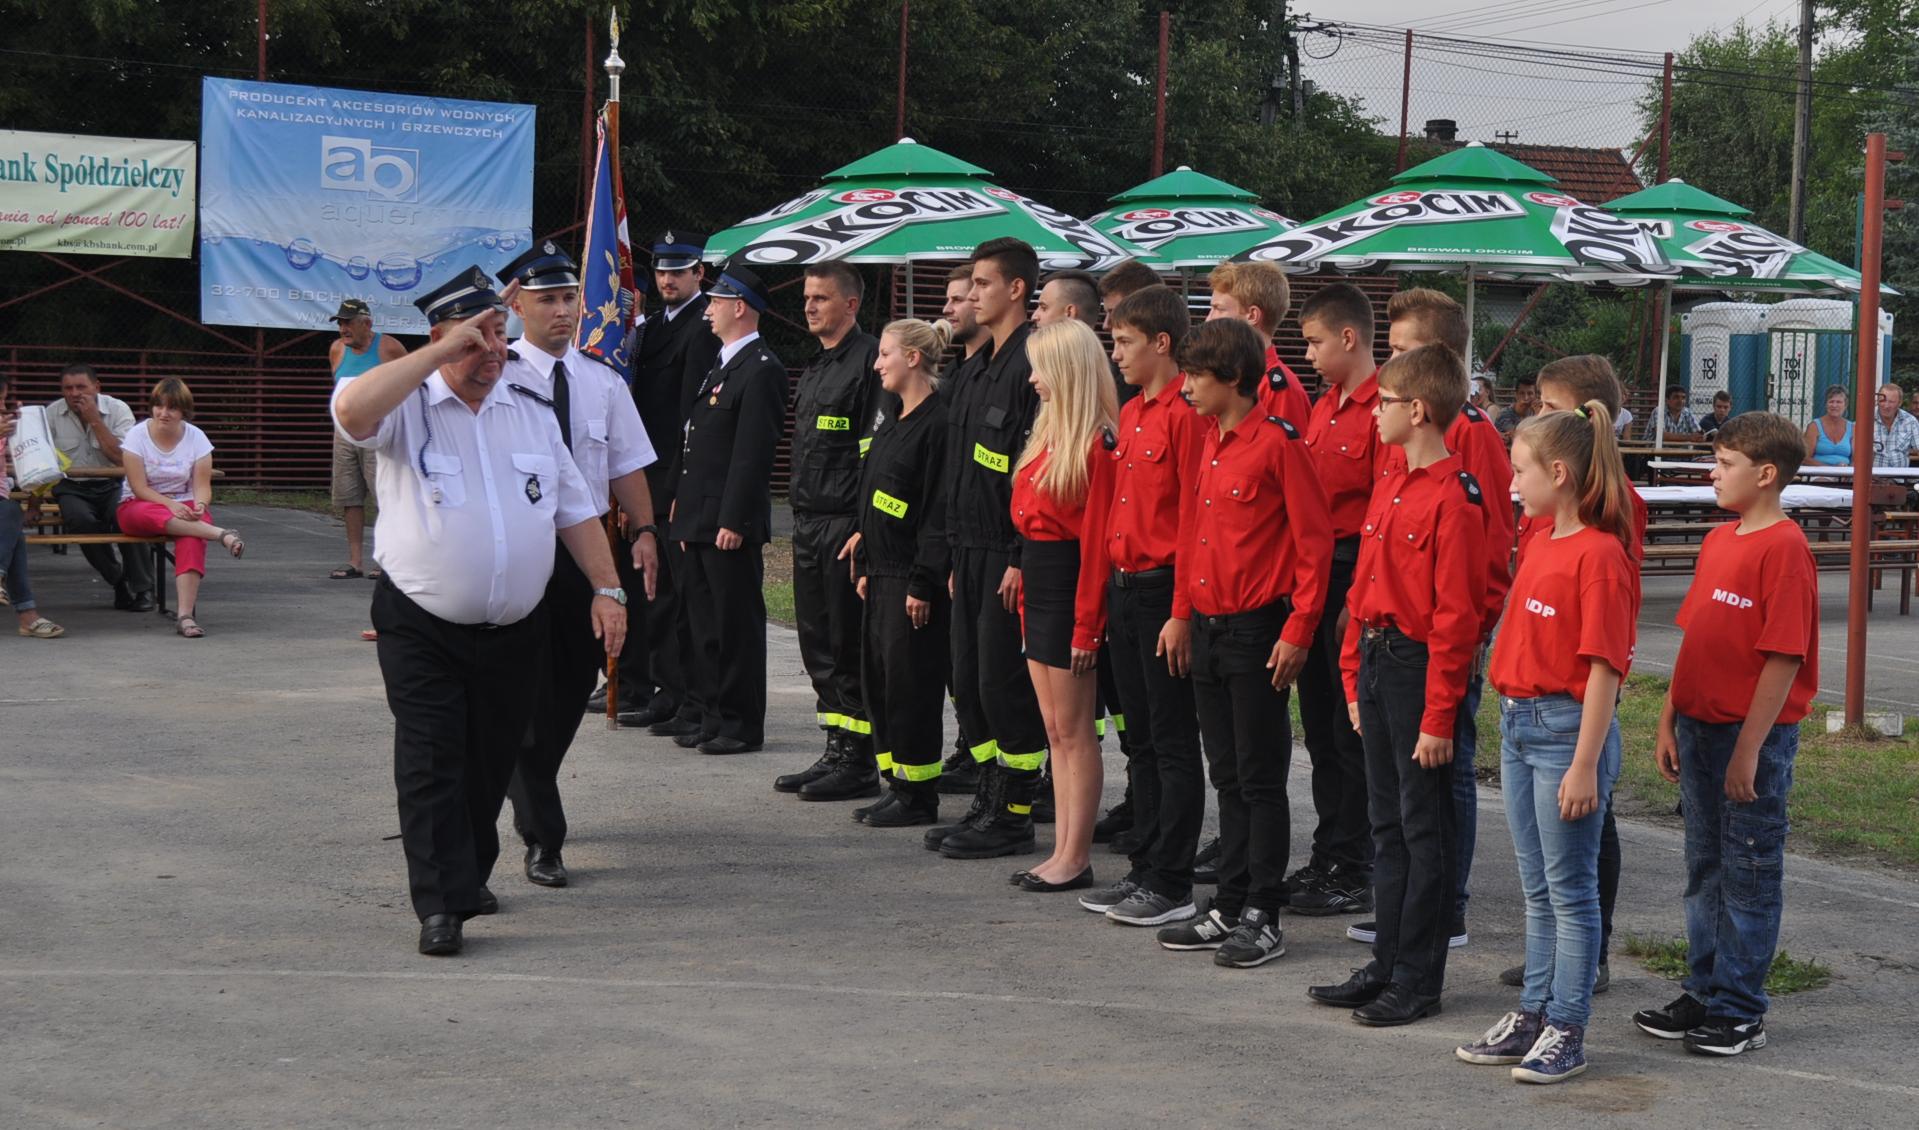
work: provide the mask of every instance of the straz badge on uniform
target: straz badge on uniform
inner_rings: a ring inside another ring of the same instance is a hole
[[[524,491],[530,503],[537,504],[543,496],[539,481],[538,474],[529,474],[525,484]]]

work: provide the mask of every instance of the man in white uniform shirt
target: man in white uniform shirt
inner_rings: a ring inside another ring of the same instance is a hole
[[[645,469],[657,459],[627,386],[612,370],[573,347],[582,305],[577,265],[551,241],[537,245],[496,274],[507,285],[503,297],[525,326],[522,338],[511,346],[502,380],[551,400],[565,442],[581,472],[596,510],[604,515],[611,491],[637,535],[629,553],[649,597],[653,593],[658,565],[658,536]],[[525,845],[525,874],[535,884],[561,888],[569,883],[561,852],[568,827],[558,787],[559,767],[584,718],[578,704],[591,693],[606,656],[584,613],[593,599],[592,585],[557,542],[553,575],[547,585],[548,661],[542,668],[534,717],[525,735],[507,794],[514,808],[514,825]]]
[[[378,559],[385,575],[376,585],[372,608],[382,674],[395,720],[395,780],[412,903],[422,923],[418,950],[432,956],[460,952],[463,920],[499,908],[486,883],[498,855],[497,816],[536,698],[527,688],[539,671],[546,634],[544,595],[553,565],[556,533],[595,588],[589,617],[606,650],[617,653],[625,630],[623,599],[595,503],[564,444],[551,402],[500,379],[506,357],[504,305],[482,270],[473,267],[417,302],[431,326],[428,346],[336,385],[333,418],[346,441],[377,451]]]

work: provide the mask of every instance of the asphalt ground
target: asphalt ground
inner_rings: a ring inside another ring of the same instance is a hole
[[[1791,857],[1783,946],[1833,967],[1833,985],[1776,1001],[1769,1048],[1729,1062],[1706,1060],[1638,1034],[1627,1018],[1677,991],[1617,953],[1589,1035],[1590,1074],[1558,1088],[1525,1087],[1451,1057],[1515,1001],[1496,974],[1522,954],[1516,877],[1497,790],[1484,790],[1468,947],[1452,953],[1444,1014],[1408,1029],[1373,1031],[1305,1000],[1306,985],[1341,980],[1366,951],[1343,938],[1344,919],[1284,918],[1288,956],[1255,971],[1227,970],[1079,910],[1070,897],[1021,894],[1004,881],[1024,861],[952,862],[920,849],[918,831],[882,832],[851,824],[847,805],[805,803],[771,792],[771,777],[811,762],[819,737],[791,633],[772,627],[768,752],[714,759],[588,721],[565,768],[573,887],[532,887],[509,852],[493,880],[503,913],[471,922],[459,958],[418,957],[397,841],[388,717],[372,646],[359,641],[371,585],[324,578],[342,557],[338,526],[310,513],[231,507],[220,515],[249,536],[245,561],[214,558],[199,612],[206,639],[182,641],[163,618],[115,612],[80,556],[32,556],[42,606],[70,629],[64,641],[0,640],[0,1001],[0,1125],[11,1127],[632,1126],[1514,1126],[1534,1124],[1912,1127],[1918,1091],[1900,1021],[1919,1004],[1919,884],[1899,875]],[[1673,829],[1627,823],[1619,932],[1681,932],[1681,842]],[[1885,605],[1874,615],[1875,695],[1912,698],[1912,628]],[[1650,583],[1640,662],[1658,664],[1676,594]],[[1311,826],[1304,754],[1293,772],[1296,848]],[[1843,586],[1826,594],[1827,625],[1843,624]],[[1117,799],[1120,757],[1109,750],[1107,795]],[[1124,862],[1098,854],[1099,875],[1117,878]]]

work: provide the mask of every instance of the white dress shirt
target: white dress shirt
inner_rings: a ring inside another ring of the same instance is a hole
[[[568,374],[570,431],[573,457],[601,514],[609,509],[610,482],[654,463],[657,457],[638,414],[631,392],[610,369],[568,346],[564,355],[556,357],[522,338],[511,346],[501,382],[522,384],[550,400],[555,400],[552,372],[555,363],[563,363]]]
[[[120,465],[117,460],[107,458],[89,427],[69,406],[63,396],[47,405],[46,419],[54,446],[67,456],[73,466],[87,468],[115,467]],[[123,400],[101,393],[97,397],[101,420],[116,439],[124,440],[136,422],[133,412]]]
[[[733,342],[722,345],[715,365],[715,369],[723,368],[736,356],[751,344],[759,340],[760,334],[756,331],[752,331]]]
[[[337,396],[358,377],[339,381],[334,392],[336,431],[350,444],[378,452],[376,558],[393,585],[432,615],[453,623],[507,625],[521,620],[538,606],[553,571],[556,531],[595,518],[599,512],[577,467],[564,446],[552,408],[510,388],[503,375],[475,412],[457,397],[437,370],[365,439],[352,438],[338,425]]]

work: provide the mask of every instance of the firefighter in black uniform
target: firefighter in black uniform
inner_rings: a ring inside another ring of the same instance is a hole
[[[842,261],[808,265],[803,283],[806,322],[822,349],[799,377],[792,436],[790,499],[793,511],[794,610],[801,658],[816,693],[816,719],[826,734],[824,753],[809,769],[777,778],[773,787],[811,801],[836,801],[879,794],[879,781],[871,722],[861,694],[861,602],[840,552],[859,528],[861,458],[870,443],[882,401],[897,402],[883,390],[874,367],[879,341],[856,324],[864,286],[856,270]]]
[[[988,858],[1034,850],[1032,808],[1046,754],[1045,728],[1025,662],[1019,616],[1020,546],[1010,515],[1013,467],[1029,437],[1038,406],[1025,346],[1030,329],[1025,310],[1037,282],[1038,262],[1032,247],[1016,239],[999,237],[975,248],[973,301],[978,324],[992,334],[992,341],[963,366],[947,409],[949,423],[947,528],[953,553],[952,653],[957,713],[983,771],[973,807],[957,825],[937,825],[926,832],[925,845],[951,858]]]
[[[719,343],[704,318],[707,299],[701,289],[703,234],[672,228],[656,238],[651,247],[654,288],[662,306],[644,319],[632,364],[632,395],[649,440],[660,458],[645,470],[655,516],[668,514],[679,475],[679,457],[692,395],[717,358]],[[676,543],[662,543],[654,598],[640,601],[637,577],[631,578],[627,645],[621,657],[618,714],[621,725],[657,727],[654,732],[674,736],[686,729],[678,719],[687,697],[686,679],[690,643],[677,581],[682,555]],[[599,697],[587,705],[590,713],[604,713],[603,687]]]
[[[685,547],[681,589],[693,647],[689,688],[699,712],[697,729],[676,736],[676,744],[710,754],[754,752],[763,746],[766,699],[766,617],[763,593],[763,550],[771,531],[770,475],[783,425],[787,386],[786,369],[758,335],[758,323],[770,300],[765,285],[744,266],[726,265],[708,296],[706,316],[721,344],[717,362],[696,388],[685,432],[669,537]]]
[[[934,373],[950,342],[950,325],[907,319],[890,323],[881,335],[877,364],[887,392],[898,400],[898,407],[887,405],[865,461],[859,490],[862,501],[855,558],[864,610],[862,650],[863,688],[870,709],[879,761],[892,783],[886,799],[855,811],[855,818],[873,828],[931,824],[937,819],[943,742],[942,692],[950,659],[948,575],[951,561],[944,523],[946,416]]]

